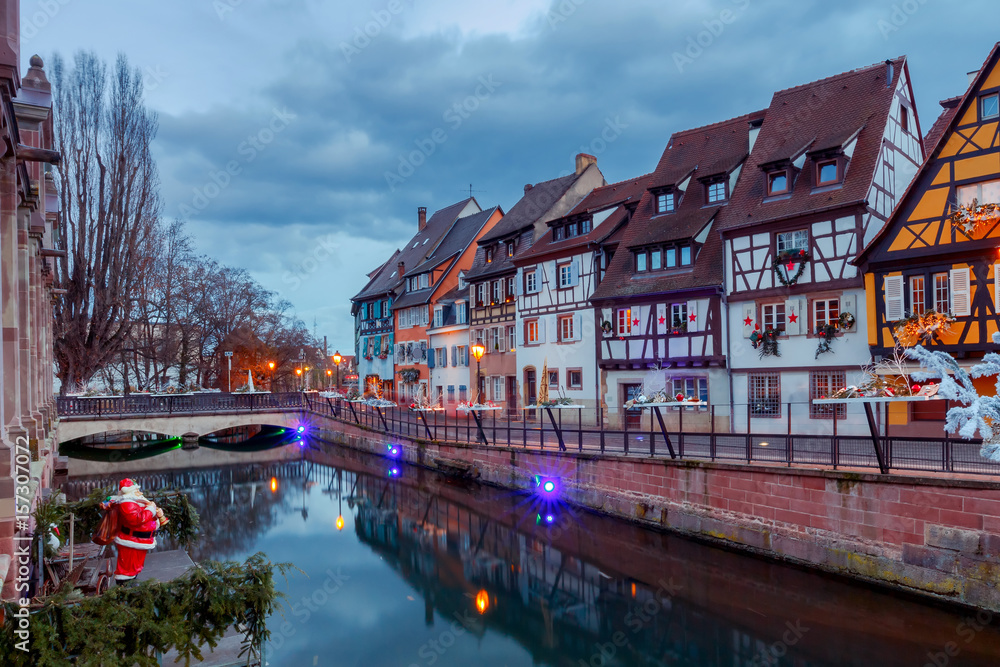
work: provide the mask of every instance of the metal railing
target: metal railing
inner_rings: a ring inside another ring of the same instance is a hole
[[[703,408],[666,408],[664,429],[647,414],[639,418],[634,413],[598,414],[596,410],[553,410],[551,419],[542,411],[493,411],[474,414],[450,411],[415,412],[401,407],[384,408],[324,398],[315,393],[294,392],[270,394],[215,394],[168,396],[137,395],[111,398],[61,398],[56,402],[60,417],[70,419],[104,418],[202,413],[297,411],[394,436],[457,444],[483,444],[546,451],[575,451],[592,454],[669,457],[671,448],[676,458],[725,462],[879,469],[873,441],[856,406],[844,418],[809,419],[810,403],[782,403],[780,418],[765,419],[748,414],[747,405],[736,405],[731,418],[728,406]],[[963,440],[947,437],[925,437],[896,433],[882,421],[880,437],[887,470],[1000,475],[1000,464],[980,457],[980,440]]]

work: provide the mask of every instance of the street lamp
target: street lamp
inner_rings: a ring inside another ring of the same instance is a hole
[[[302,370],[301,368],[297,368],[295,372],[298,377],[299,375],[300,383],[300,391],[304,390],[303,389],[302,382],[301,383]]]
[[[232,363],[233,351],[225,351],[225,355],[227,359],[228,363],[228,392],[230,393],[232,392],[231,385],[231,369]]]
[[[330,389],[330,377],[332,376],[333,372],[332,370],[328,369],[327,368],[326,373],[328,377],[328,392]]]
[[[339,375],[340,365],[343,358],[339,351],[336,351],[331,359],[334,361],[337,370],[336,383],[336,391],[340,392],[340,377]]]
[[[270,377],[269,388],[273,393],[273,386],[274,374],[275,364],[273,361],[268,363],[270,373]]]
[[[470,349],[472,354],[477,361],[477,390],[476,403],[481,404],[481,394],[482,390],[481,379],[481,359],[485,352],[485,346],[479,342],[475,342]]]

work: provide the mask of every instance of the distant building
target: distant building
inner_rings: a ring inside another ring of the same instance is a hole
[[[431,351],[430,386],[429,401],[452,412],[459,402],[473,399],[469,394],[470,370],[468,290],[461,279],[458,285],[435,301],[434,311],[428,331]]]

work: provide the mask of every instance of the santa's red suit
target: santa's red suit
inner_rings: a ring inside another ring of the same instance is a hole
[[[111,499],[115,504],[115,509],[119,514],[119,529],[114,541],[117,547],[118,555],[115,579],[121,581],[134,579],[143,569],[146,553],[156,547],[155,533],[160,524],[156,505],[142,495],[137,485],[131,479],[123,479],[119,484],[120,495]]]

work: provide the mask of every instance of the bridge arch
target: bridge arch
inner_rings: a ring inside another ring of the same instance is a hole
[[[227,428],[258,425],[267,425],[291,428],[296,427],[306,421],[302,412],[276,411],[274,412],[253,412],[224,414],[184,414],[164,416],[142,416],[77,418],[61,419],[58,431],[60,444],[83,437],[114,431],[136,431],[156,433],[173,436],[179,436],[189,433],[195,433],[200,436],[208,435]]]

